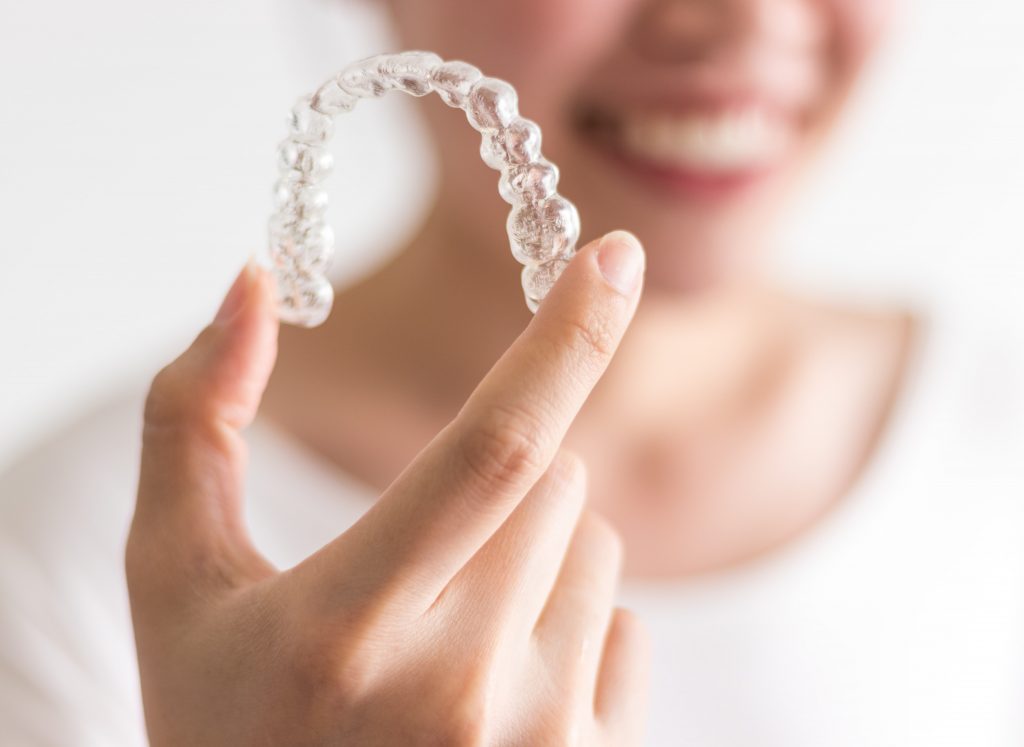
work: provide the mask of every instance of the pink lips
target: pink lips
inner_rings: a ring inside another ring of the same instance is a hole
[[[583,139],[598,155],[647,189],[672,197],[687,196],[705,199],[722,199],[746,190],[764,181],[787,161],[796,133],[795,121],[783,113],[760,104],[732,102],[730,106],[699,106],[689,101],[685,107],[677,102],[675,108],[655,107],[636,108],[619,115],[591,107],[577,117],[577,128]]]
[[[736,170],[726,173],[717,173],[678,166],[668,166],[638,157],[606,142],[588,139],[588,143],[612,165],[649,189],[673,197],[687,196],[703,199],[722,199],[750,189],[767,179],[777,168],[769,166],[753,169]]]

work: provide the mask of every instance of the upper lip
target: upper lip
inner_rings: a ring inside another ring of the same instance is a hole
[[[684,97],[632,100],[610,105],[589,101],[582,101],[573,109],[573,117],[578,125],[591,130],[602,130],[620,127],[624,119],[641,115],[712,116],[725,113],[757,111],[767,116],[790,120],[795,119],[795,113],[788,111],[776,103],[757,96],[735,96],[703,97]]]
[[[655,111],[667,113],[712,112],[725,110],[757,108],[773,115],[793,120],[801,118],[811,105],[819,82],[812,69],[801,64],[797,73],[791,67],[788,72],[771,71],[778,65],[755,65],[752,57],[747,63],[725,64],[706,63],[673,68],[659,66],[636,68],[626,64],[611,66],[598,73],[599,84],[583,92],[579,99],[579,110],[590,109],[612,115],[618,111]]]

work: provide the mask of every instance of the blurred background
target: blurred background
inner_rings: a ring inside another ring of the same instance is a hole
[[[284,115],[299,94],[310,91],[351,59],[394,48],[375,3],[352,0],[234,0],[143,3],[121,0],[47,3],[0,0],[0,227],[0,469],[47,432],[118,388],[142,383],[183,347],[206,321],[247,255],[262,248],[275,170],[275,145],[285,134]],[[968,312],[1019,334],[1024,295],[1024,6],[1019,0],[916,0],[907,11],[864,83],[859,97],[780,242],[781,270],[793,283],[865,297],[944,295]],[[427,208],[434,169],[410,101],[395,95],[338,120],[329,214],[338,237],[337,278],[353,277],[373,266],[414,226]]]

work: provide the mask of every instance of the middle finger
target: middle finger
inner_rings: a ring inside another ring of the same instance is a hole
[[[583,507],[586,491],[586,471],[582,460],[572,452],[560,450],[551,465],[501,527],[449,584],[432,608],[446,614],[458,609],[456,618],[473,620],[474,625],[485,628],[484,637],[489,640],[497,634],[510,635],[525,642],[529,637],[554,585]]]

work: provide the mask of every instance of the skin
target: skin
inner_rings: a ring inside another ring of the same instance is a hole
[[[565,444],[585,457],[591,477],[590,504],[611,520],[625,540],[627,575],[679,577],[720,570],[763,554],[808,530],[854,485],[887,421],[913,339],[914,319],[903,309],[845,307],[778,288],[768,274],[772,229],[834,124],[892,14],[890,2],[848,0],[639,0],[490,2],[394,0],[389,4],[403,47],[433,49],[445,58],[471,60],[487,73],[516,82],[522,112],[542,125],[545,153],[563,172],[559,190],[579,206],[585,237],[623,226],[640,237],[649,256],[644,295],[622,348],[569,431]],[[476,383],[528,322],[504,228],[507,206],[495,194],[495,173],[480,163],[477,140],[436,96],[418,101],[442,157],[436,207],[420,232],[377,271],[340,291],[330,320],[316,330],[283,329],[279,363],[265,399],[264,412],[319,453],[376,489],[382,489],[452,416]],[[588,104],[613,111],[707,106],[700,97],[731,97],[737,90],[762,97],[786,111],[795,131],[793,145],[768,173],[739,188],[711,193],[653,183],[612,162],[576,123],[575,111]]]
[[[245,270],[216,321],[155,380],[148,403],[138,507],[126,555],[148,727],[154,744],[250,743],[629,744],[638,742],[643,717],[644,633],[612,600],[619,565],[631,576],[685,577],[724,570],[800,538],[847,493],[868,460],[898,393],[915,325],[906,311],[848,308],[794,295],[769,283],[763,265],[772,226],[834,122],[886,22],[888,4],[861,0],[515,0],[394,0],[389,4],[403,47],[431,49],[515,82],[522,112],[542,125],[545,153],[563,172],[560,191],[575,202],[591,237],[623,225],[639,235],[647,252],[642,291],[616,292],[600,273],[599,248],[631,243],[617,233],[584,246],[531,320],[504,237],[504,206],[464,124],[438,101],[422,102],[444,166],[434,210],[418,234],[373,273],[339,291],[331,319],[316,330],[276,329],[265,275]],[[279,573],[250,545],[240,518],[244,445],[238,431],[255,416],[259,412],[381,494],[359,523],[294,569]],[[723,187],[704,178],[655,178],[615,162],[580,111],[711,106],[743,89],[784,110],[793,140],[771,169]]]
[[[623,551],[610,525],[583,507],[587,482],[581,458],[559,448],[566,430],[613,355],[638,301],[644,254],[633,237],[609,235],[578,254],[543,310],[483,379],[454,419],[436,435],[354,526],[291,570],[278,571],[251,545],[241,516],[246,447],[240,431],[253,420],[273,364],[277,329],[270,275],[252,266],[243,271],[215,319],[185,353],[158,374],[147,397],[138,501],[124,555],[148,732],[152,745],[209,744],[466,744],[632,744],[641,736],[647,658],[645,633],[628,613],[611,607]],[[607,282],[608,268],[632,266],[632,277]]]

